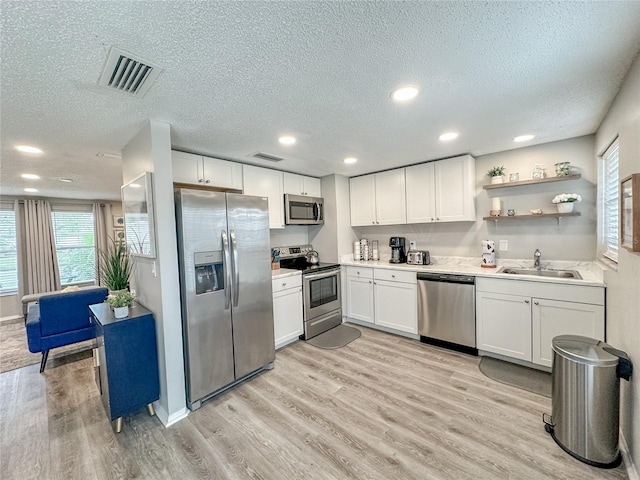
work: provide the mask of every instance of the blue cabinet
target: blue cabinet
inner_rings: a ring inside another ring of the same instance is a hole
[[[97,346],[94,352],[96,382],[100,391],[103,404],[110,421],[115,421],[115,431],[120,433],[122,426],[122,416],[134,413],[146,406],[150,415],[155,415],[152,403],[159,399],[159,381],[155,323],[152,313],[141,305],[135,304],[129,309],[129,316],[122,319],[116,319],[108,303],[90,305],[92,321],[95,327]]]

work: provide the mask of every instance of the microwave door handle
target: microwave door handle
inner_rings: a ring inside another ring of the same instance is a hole
[[[228,239],[226,231],[222,229],[221,236],[224,254],[223,259],[223,267],[225,275],[225,283],[224,287],[225,295],[225,305],[224,309],[228,310],[230,306],[231,292],[231,264]]]
[[[316,223],[319,223],[320,217],[320,207],[318,202],[315,202],[314,205],[314,219]]]
[[[231,255],[233,259],[233,271],[234,276],[233,295],[233,306],[236,307],[238,306],[239,296],[239,267],[237,247],[236,235],[234,230],[230,230],[231,246]]]

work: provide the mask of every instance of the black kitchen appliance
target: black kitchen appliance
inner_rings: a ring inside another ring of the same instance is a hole
[[[389,245],[391,248],[391,256],[390,263],[406,263],[406,237],[390,237]]]

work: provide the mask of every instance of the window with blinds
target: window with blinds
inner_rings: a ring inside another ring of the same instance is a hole
[[[80,211],[52,211],[52,219],[56,250],[61,282],[62,286],[66,286],[81,283],[94,282],[96,278],[94,220],[92,212]]]
[[[11,206],[2,204],[0,207],[0,295],[7,294],[13,294],[17,291],[18,287],[17,254],[16,219],[12,204]]]
[[[600,207],[601,219],[601,230],[599,250],[602,255],[613,261],[618,262],[619,222],[619,151],[617,139],[607,150],[602,157],[601,182],[601,203]]]

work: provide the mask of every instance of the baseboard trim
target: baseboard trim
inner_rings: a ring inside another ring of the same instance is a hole
[[[631,457],[630,452],[622,431],[620,431],[619,442],[619,446],[627,473],[629,480],[640,480],[640,476]]]
[[[0,317],[0,323],[5,322],[7,322],[19,319],[23,319],[25,317],[22,315],[14,315],[10,316]]]
[[[185,406],[180,410],[169,415],[166,411],[163,406],[162,406],[156,402],[154,405],[156,411],[156,415],[165,428],[167,428],[183,419],[187,417],[190,411]]]

